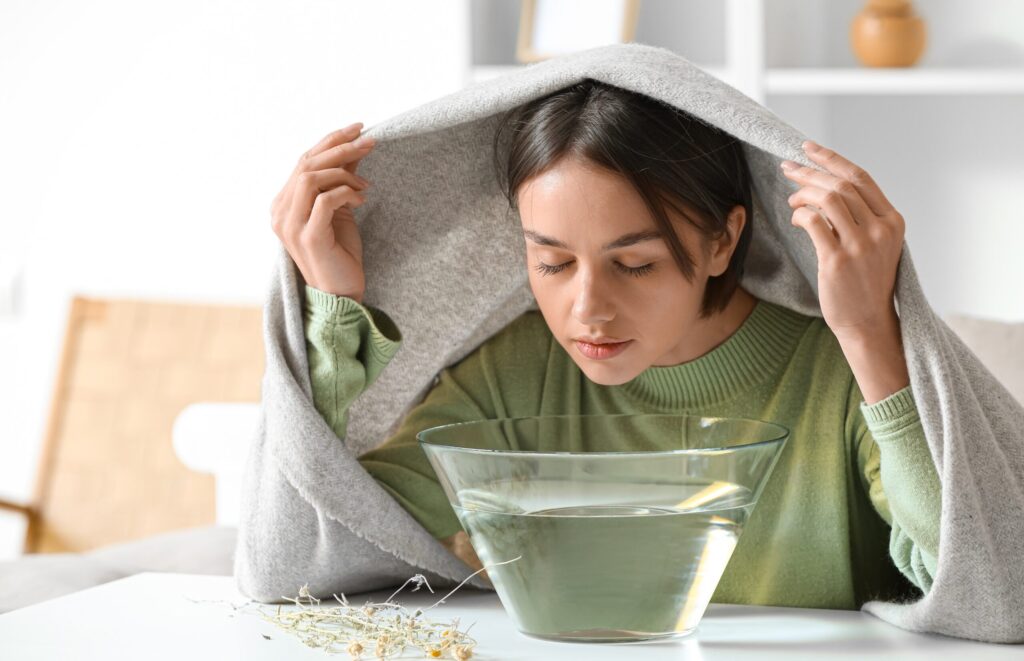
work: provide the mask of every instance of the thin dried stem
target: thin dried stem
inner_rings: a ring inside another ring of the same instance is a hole
[[[368,602],[360,607],[351,605],[345,595],[332,595],[341,606],[320,606],[321,600],[311,595],[307,584],[300,587],[298,597],[281,597],[296,604],[297,609],[283,612],[279,604],[273,617],[258,608],[263,619],[296,636],[306,645],[330,653],[347,652],[352,659],[362,659],[365,654],[381,659],[388,659],[401,654],[411,645],[430,658],[451,658],[457,661],[469,661],[478,642],[467,634],[474,624],[459,632],[459,617],[443,622],[422,617],[425,612],[440,605],[475,575],[490,568],[519,560],[522,556],[483,567],[469,576],[440,600],[425,609],[417,609],[411,614],[404,606],[390,601],[410,583],[415,583],[414,592],[424,585],[434,593],[425,576],[416,573],[383,602]],[[250,600],[246,605],[257,602]]]
[[[502,565],[518,560],[522,557],[521,555],[510,560],[497,563],[493,563],[476,571],[465,579],[463,581],[444,597],[427,609],[433,608],[446,601],[444,600],[460,588],[475,575],[491,567]]]

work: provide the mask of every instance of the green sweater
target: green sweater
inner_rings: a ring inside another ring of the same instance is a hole
[[[627,383],[611,387],[591,382],[554,338],[539,311],[524,313],[456,364],[442,370],[430,391],[407,415],[395,435],[358,458],[363,468],[438,540],[462,529],[415,435],[426,428],[459,421],[538,415],[615,413],[679,413],[754,418],[776,422],[790,429],[791,435],[738,542],[711,602],[857,610],[868,599],[912,599],[930,589],[937,562],[942,491],[909,386],[870,406],[866,403],[835,337],[821,318],[804,315],[761,299],[733,336],[700,358],[674,366],[652,366]],[[394,321],[382,310],[306,286],[305,329],[314,405],[341,440],[345,438],[349,405],[375,380],[400,347],[402,336]]]

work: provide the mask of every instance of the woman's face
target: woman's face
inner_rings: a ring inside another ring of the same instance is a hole
[[[555,338],[593,382],[614,386],[630,381],[649,366],[675,365],[697,358],[721,341],[722,325],[716,318],[700,320],[699,312],[707,278],[725,272],[736,241],[707,242],[702,250],[699,232],[679,217],[672,217],[678,236],[697,264],[692,284],[681,273],[641,197],[623,177],[572,159],[565,159],[546,172],[524,183],[518,190],[518,204],[524,233],[530,284],[540,310]],[[577,339],[588,337],[627,341],[613,356],[604,358],[591,354]],[[732,236],[739,237],[744,209],[738,205],[729,219],[739,224]]]

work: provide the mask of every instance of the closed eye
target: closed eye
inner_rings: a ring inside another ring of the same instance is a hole
[[[614,262],[615,266],[623,273],[637,277],[641,277],[651,272],[654,268],[653,262],[637,267],[628,267],[618,262]],[[539,261],[535,268],[543,275],[551,275],[559,273],[573,263],[572,260],[559,265],[548,265]]]

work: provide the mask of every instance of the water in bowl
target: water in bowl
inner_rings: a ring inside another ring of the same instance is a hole
[[[534,480],[459,491],[461,505],[454,508],[484,566],[522,557],[488,569],[488,575],[504,605],[523,632],[544,639],[614,642],[684,636],[696,628],[714,592],[753,506],[751,491],[739,485],[721,481],[666,485],[628,485],[590,481],[582,489],[580,481]]]

